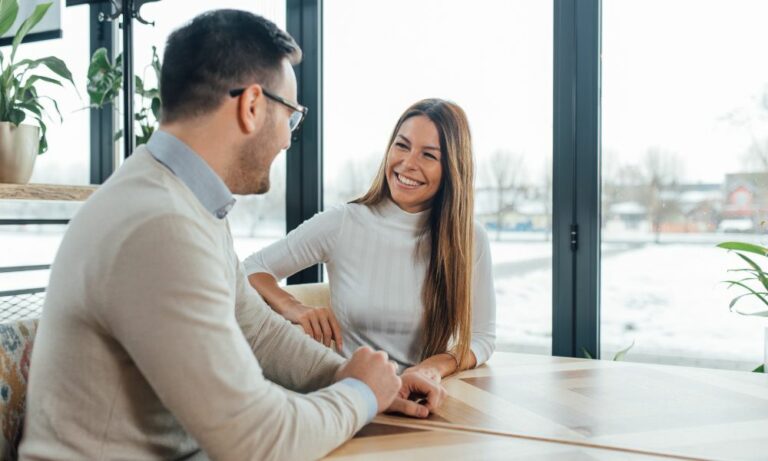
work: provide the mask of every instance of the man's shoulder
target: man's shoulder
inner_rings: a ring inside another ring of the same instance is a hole
[[[141,220],[158,215],[173,215],[198,217],[206,212],[197,202],[191,191],[170,171],[153,157],[142,145],[92,197],[94,208],[98,208],[101,213],[111,216],[116,215],[134,215],[134,219]],[[110,212],[105,212],[104,208],[109,208]]]

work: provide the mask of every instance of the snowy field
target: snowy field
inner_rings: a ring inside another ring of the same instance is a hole
[[[754,317],[745,317],[729,312],[728,303],[735,293],[725,289],[726,269],[741,266],[736,256],[714,247],[713,243],[692,241],[684,243],[605,244],[602,271],[602,338],[603,358],[611,358],[616,351],[636,342],[625,360],[646,361],[749,370],[763,361],[763,334],[768,321]],[[523,351],[547,354],[551,352],[551,244],[542,238],[526,241],[519,235],[502,235],[509,240],[495,241],[495,235],[490,233],[498,309],[497,316],[499,350]],[[51,262],[61,238],[61,229],[55,230],[26,232],[0,231],[0,267],[43,264]],[[43,286],[47,284],[48,270],[18,273],[0,273],[0,291]],[[236,252],[243,258],[280,237],[280,226],[273,226],[268,235],[235,239]],[[742,307],[748,308],[751,302],[746,300]]]

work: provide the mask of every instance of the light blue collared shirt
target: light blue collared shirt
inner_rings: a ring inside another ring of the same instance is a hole
[[[164,131],[157,130],[152,135],[147,143],[147,147],[153,157],[166,167],[186,185],[205,208],[218,219],[224,219],[232,208],[236,201],[231,192],[223,181],[198,154],[176,137]],[[369,422],[375,417],[378,411],[378,403],[375,395],[369,386],[362,381],[352,378],[346,378],[339,382],[363,396],[367,404]]]
[[[203,159],[188,146],[174,136],[161,130],[156,130],[147,143],[147,147],[154,158],[165,166],[181,180],[193,193],[202,205],[218,219],[224,219],[235,204],[235,199],[223,180],[219,177]]]

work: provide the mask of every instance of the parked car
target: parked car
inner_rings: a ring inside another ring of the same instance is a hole
[[[748,233],[754,231],[754,224],[752,220],[747,218],[741,218],[739,219],[726,219],[722,220],[718,226],[718,231],[728,233]]]

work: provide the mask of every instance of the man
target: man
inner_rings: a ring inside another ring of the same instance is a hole
[[[445,390],[417,376],[398,377],[384,353],[362,348],[347,362],[273,313],[248,285],[233,249],[226,216],[234,203],[233,194],[264,193],[269,187],[269,168],[276,155],[290,145],[291,131],[297,128],[305,112],[296,102],[296,81],[292,66],[300,61],[302,53],[291,37],[263,18],[235,10],[220,10],[201,15],[168,37],[160,85],[164,107],[160,129],[87,201],[71,223],[53,265],[47,297],[32,358],[25,436],[20,449],[22,459],[185,459],[210,457],[217,459],[313,459],[325,455],[385,409],[423,417],[440,403]],[[426,407],[403,399],[413,392],[428,394]]]

